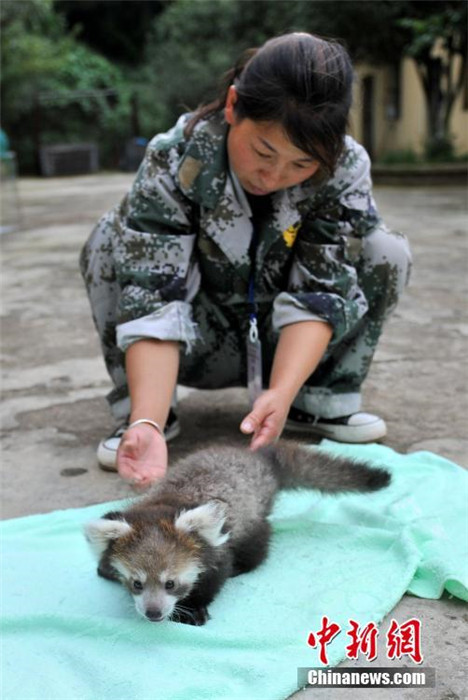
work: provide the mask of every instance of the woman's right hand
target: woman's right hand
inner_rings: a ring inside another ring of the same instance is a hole
[[[121,439],[117,454],[117,469],[120,476],[125,480],[130,482],[137,488],[145,489],[155,482],[163,478],[166,472],[168,459],[167,446],[163,436],[152,426],[144,423],[135,426],[126,431]]]

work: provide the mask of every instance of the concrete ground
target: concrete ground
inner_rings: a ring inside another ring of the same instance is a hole
[[[24,179],[19,182],[21,229],[2,236],[2,356],[4,368],[2,418],[2,518],[9,518],[127,497],[132,491],[116,476],[99,470],[95,458],[96,444],[113,426],[104,397],[110,388],[77,266],[78,252],[99,215],[119,200],[133,177],[125,173],[55,179]],[[391,187],[376,187],[376,199],[387,224],[410,235],[415,264],[411,286],[385,332],[365,388],[364,409],[384,416],[390,429],[385,444],[401,452],[429,449],[468,468],[467,429],[468,400],[467,375],[468,324],[466,299],[468,198],[464,187]],[[436,689],[399,691],[397,697],[453,700],[467,696],[463,656],[467,649],[468,611],[464,604],[447,596],[437,602],[405,596],[391,614],[400,622],[417,615],[422,621],[424,665],[436,668]],[[180,389],[181,436],[169,446],[171,461],[207,441],[245,441],[236,428],[247,410],[246,391],[239,389],[205,392]],[[320,690],[321,699],[369,697],[369,690]],[[377,698],[396,698],[390,690],[372,691]],[[378,666],[390,665],[381,649]],[[315,691],[306,691],[297,697],[310,698]]]

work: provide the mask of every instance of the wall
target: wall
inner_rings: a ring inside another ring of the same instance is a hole
[[[400,75],[400,109],[397,115],[395,111],[395,71],[389,66],[373,66],[369,64],[357,64],[356,69],[356,78],[353,108],[351,114],[351,133],[361,142],[369,148],[368,138],[363,123],[363,117],[365,97],[364,83],[365,79],[373,79],[374,91],[372,104],[373,120],[373,158],[378,158],[392,151],[411,150],[418,154],[423,153],[427,130],[425,101],[415,62],[409,58],[404,58],[399,67]],[[464,108],[464,95],[460,94],[457,99],[452,111],[451,122],[451,132],[454,139],[455,152],[459,155],[468,152],[468,110]]]

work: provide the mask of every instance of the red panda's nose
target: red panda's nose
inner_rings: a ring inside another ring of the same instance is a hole
[[[146,608],[145,614],[148,619],[155,622],[163,620],[163,615],[160,609],[158,608],[152,607],[147,609]]]

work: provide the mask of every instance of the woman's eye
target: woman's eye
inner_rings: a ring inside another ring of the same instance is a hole
[[[173,580],[167,580],[165,584],[165,588],[166,590],[170,590],[174,588],[175,584]]]
[[[269,154],[261,152],[256,149],[254,149],[254,152],[260,157],[265,159],[269,159],[271,158],[271,154]]]
[[[132,584],[133,590],[138,591],[142,591],[143,589],[143,583],[139,580],[134,580]]]

